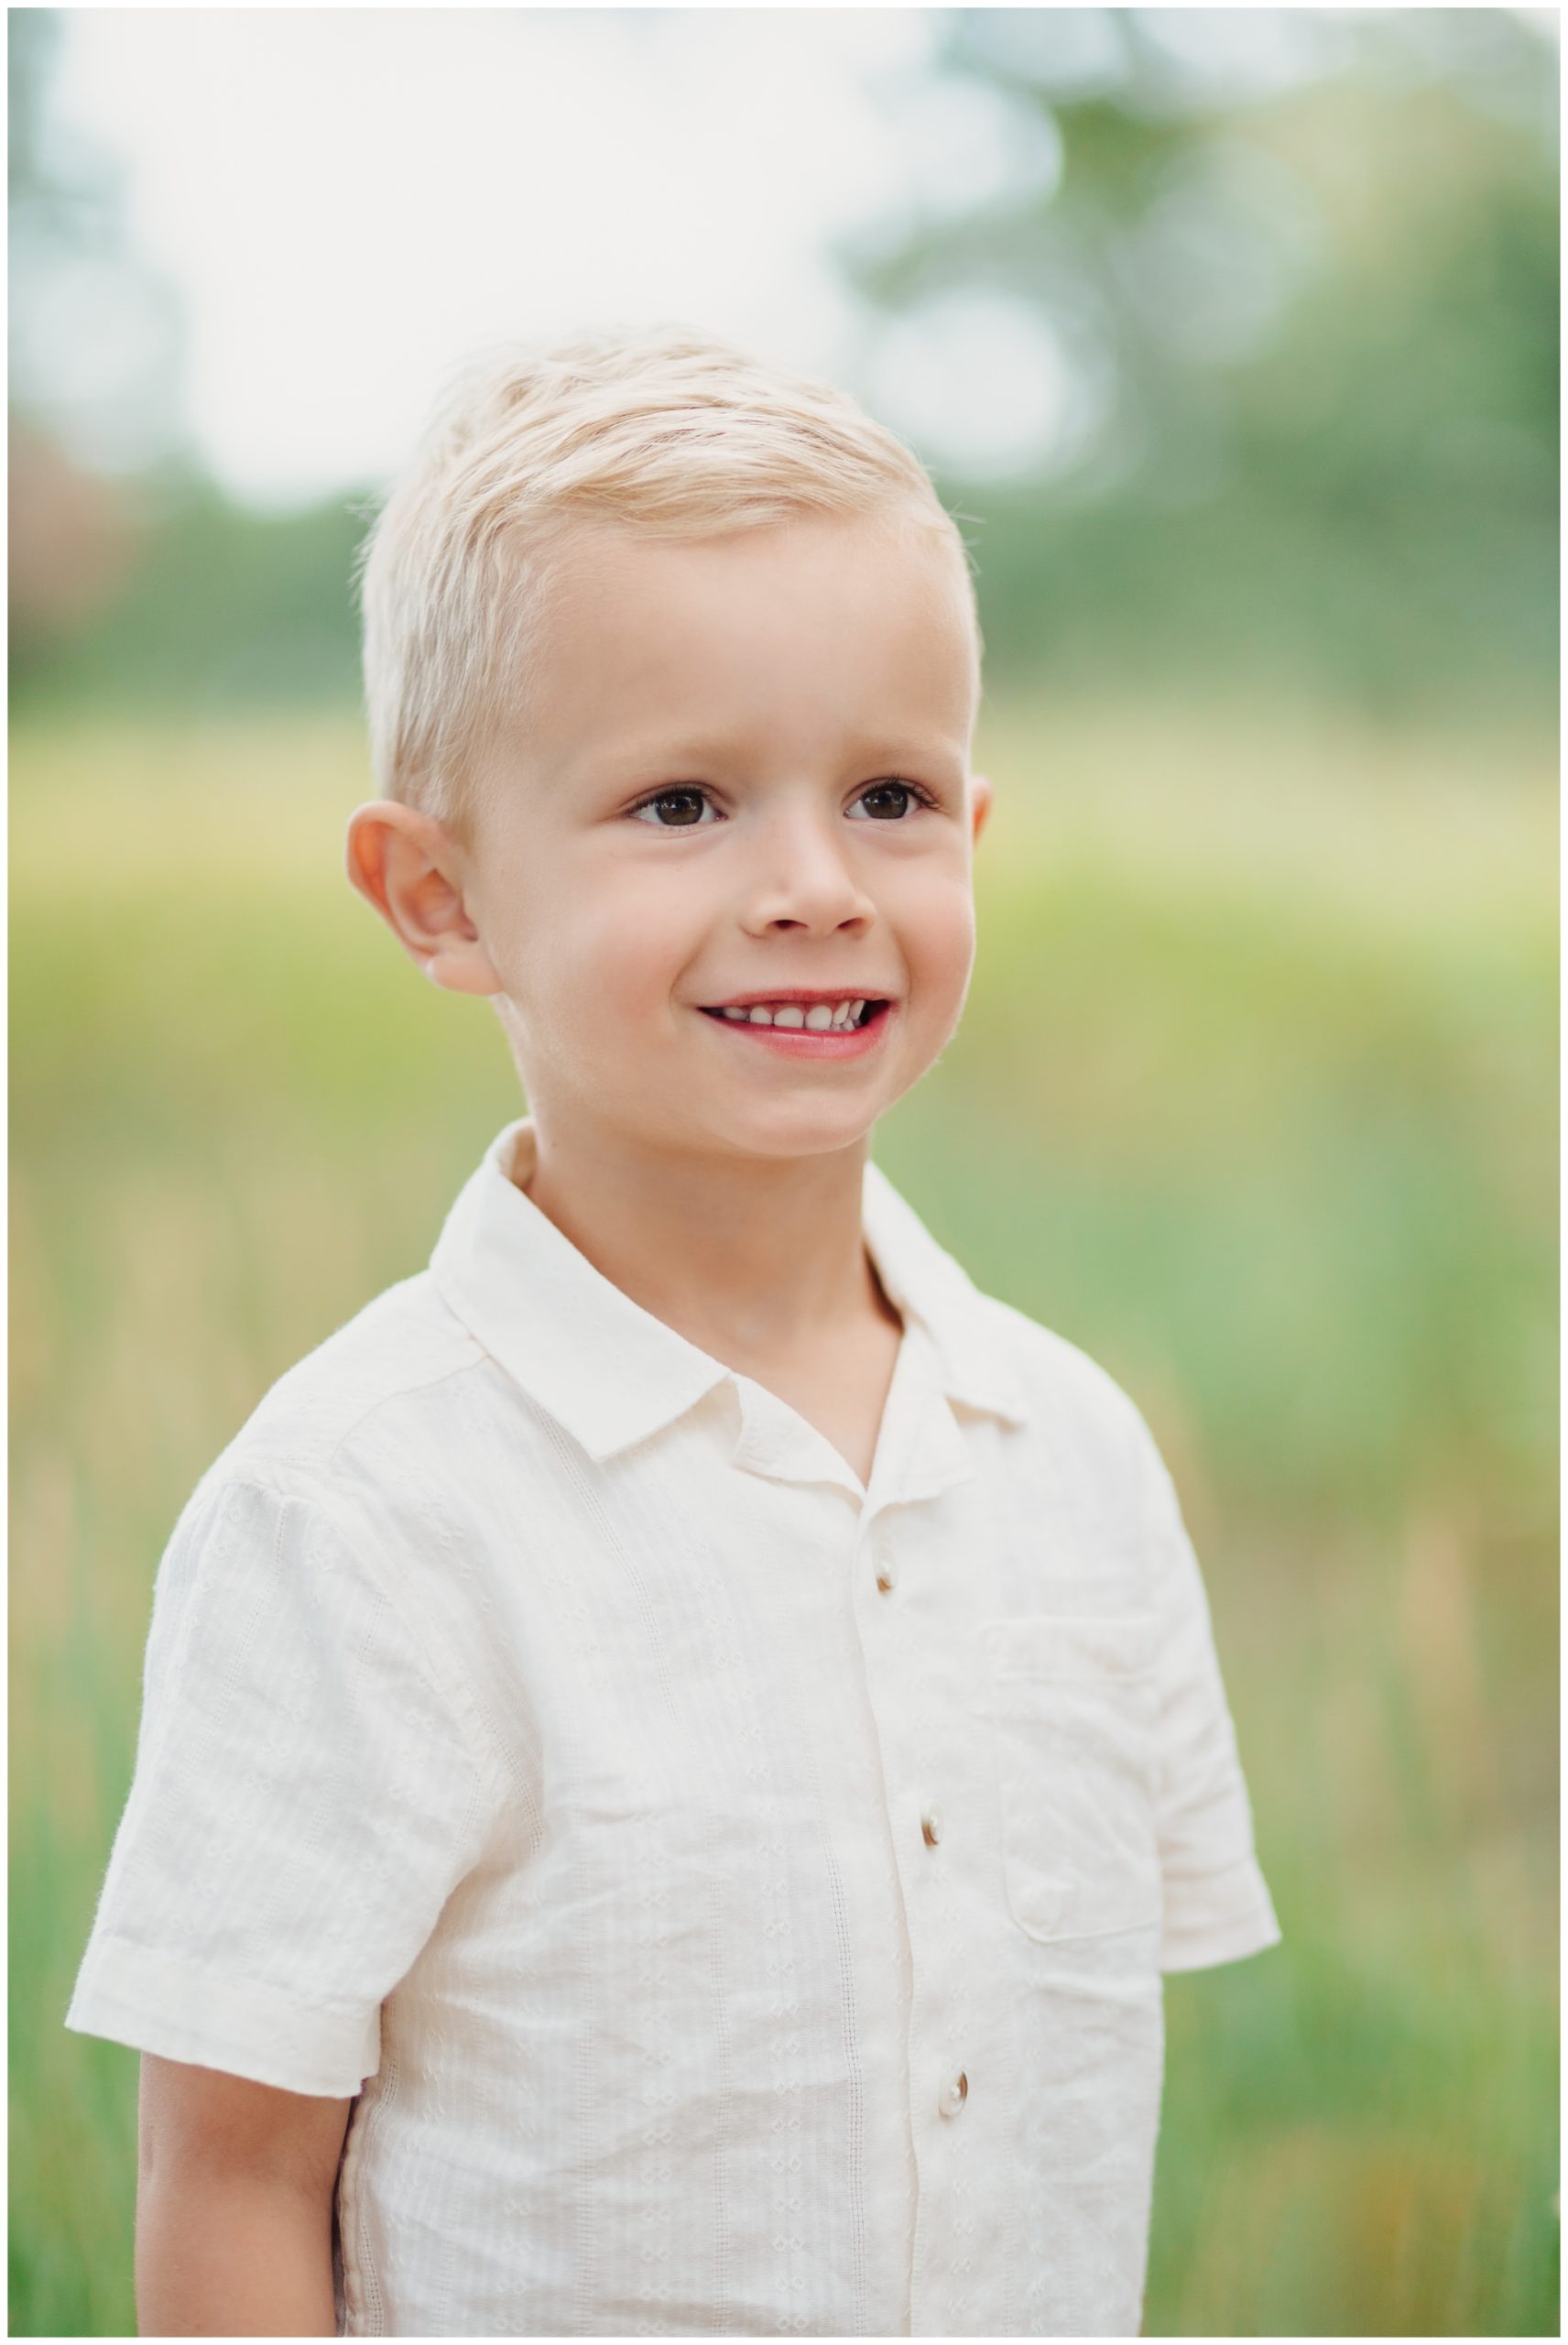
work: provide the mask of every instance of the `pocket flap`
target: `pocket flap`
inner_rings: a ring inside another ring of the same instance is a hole
[[[1155,1657],[1160,1623],[1157,1612],[1147,1610],[1113,1616],[1030,1615],[984,1623],[981,1635],[994,1680],[1070,1681],[1112,1674],[1131,1674],[1149,1669]]]

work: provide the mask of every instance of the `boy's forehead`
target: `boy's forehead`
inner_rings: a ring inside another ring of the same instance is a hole
[[[627,757],[668,747],[678,734],[691,753],[726,747],[750,716],[776,725],[782,714],[835,723],[845,745],[888,756],[901,736],[911,757],[937,732],[966,741],[978,693],[978,660],[962,557],[939,540],[860,521],[816,517],[708,538],[659,539],[600,528],[576,535],[552,555],[536,596],[528,698],[538,747],[566,754],[576,741],[622,736]]]
[[[760,525],[668,536],[610,523],[584,523],[564,534],[546,553],[539,570],[546,607],[568,621],[619,605],[655,617],[674,594],[685,601],[710,598],[721,609],[796,594],[803,581],[855,597],[873,579],[881,595],[879,605],[935,617],[948,603],[963,606],[963,564],[954,541],[898,517],[813,513]]]

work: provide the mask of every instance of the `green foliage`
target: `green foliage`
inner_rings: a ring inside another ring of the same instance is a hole
[[[78,716],[175,708],[200,718],[229,709],[354,700],[358,691],[358,623],[351,585],[351,562],[366,527],[365,498],[346,494],[303,512],[267,515],[240,507],[198,478],[176,474],[134,491],[131,519],[138,549],[124,591],[66,638],[13,642],[13,706],[16,711],[67,706]]]
[[[1007,295],[1046,325],[1105,409],[1080,460],[1062,474],[975,480],[935,467],[975,550],[992,682],[1007,690],[1191,693],[1241,681],[1286,703],[1333,693],[1378,718],[1433,723],[1553,716],[1557,649],[1558,225],[1555,161],[1524,100],[1553,71],[1539,37],[1503,10],[1376,12],[1334,36],[1350,45],[1342,68],[1258,99],[1173,73],[1139,11],[953,11],[942,71],[948,82],[984,86],[1062,142],[1060,183],[1021,178],[967,209],[858,231],[841,246],[847,278],[872,319],[917,313],[939,295],[980,288]],[[358,657],[348,574],[366,506],[358,493],[292,515],[245,513],[190,475],[170,469],[131,493],[139,550],[115,598],[71,636],[14,643],[14,687],[22,708],[218,710],[355,696]],[[41,284],[75,246],[114,241],[110,189],[58,189],[30,170],[16,250]],[[47,11],[13,12],[24,165],[48,45]],[[1076,92],[1051,59],[1098,13],[1123,66]],[[1446,24],[1453,55],[1423,73],[1399,49]],[[1263,287],[1256,331],[1226,326],[1239,286]]]
[[[1309,697],[1331,692],[1377,715],[1495,716],[1520,704],[1551,722],[1557,657],[1558,188],[1549,140],[1519,119],[1521,93],[1552,70],[1534,33],[1496,20],[1479,29],[1507,53],[1508,109],[1489,108],[1494,83],[1458,58],[1448,76],[1418,74],[1388,51],[1399,28],[1368,18],[1343,71],[1248,103],[1170,75],[1136,11],[1106,11],[1129,55],[1120,75],[1083,94],[1052,83],[1052,50],[1076,37],[1040,11],[1027,45],[1003,11],[953,11],[945,70],[1050,124],[1062,147],[1061,179],[1041,187],[1024,180],[957,213],[844,240],[844,263],[864,299],[892,319],[976,285],[1007,295],[1049,330],[1078,376],[1099,384],[1105,412],[1079,458],[1064,471],[985,481],[936,468],[977,556],[991,675],[1006,687],[1041,682],[1073,692],[1248,680],[1254,689]],[[1261,287],[1255,327],[1236,326],[1236,287]]]
[[[1151,2334],[1556,2334],[1556,2325],[1553,808],[1548,751],[1496,735],[1482,747],[1333,724],[1037,703],[989,711],[983,756],[999,793],[978,861],[982,947],[966,1020],[942,1063],[877,1133],[877,1156],[980,1282],[1084,1346],[1133,1391],[1170,1457],[1204,1568],[1283,1945],[1251,1962],[1168,1984],[1169,2051],[1146,2325]],[[152,1571],[183,1497],[275,1377],[387,1283],[423,1264],[455,1189],[519,1098],[498,1029],[485,1008],[426,987],[341,876],[342,823],[364,790],[364,746],[348,723],[279,717],[262,726],[19,728],[13,758],[12,2054],[13,2334],[128,2334],[136,2058],[60,2025],[130,1773]]]

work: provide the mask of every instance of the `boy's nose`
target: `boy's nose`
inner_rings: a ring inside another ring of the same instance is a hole
[[[759,837],[750,877],[744,925],[758,933],[778,925],[828,931],[875,918],[875,908],[841,842],[822,821],[808,815],[772,823]]]

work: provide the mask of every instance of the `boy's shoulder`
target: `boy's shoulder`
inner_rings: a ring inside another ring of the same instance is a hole
[[[286,1491],[326,1488],[343,1456],[365,1438],[419,1447],[421,1428],[438,1444],[452,1382],[487,1365],[488,1356],[480,1343],[452,1313],[427,1268],[382,1291],[278,1377],[210,1467],[205,1481],[248,1480]]]
[[[1151,1476],[1164,1471],[1154,1438],[1139,1405],[1109,1369],[1078,1345],[1016,1306],[975,1288],[972,1305],[977,1323],[1007,1362],[1018,1389],[1029,1438],[1041,1456],[1051,1484],[1080,1513],[1105,1519],[1130,1508],[1140,1522]]]
[[[1158,1452],[1140,1408],[1110,1371],[1070,1338],[980,1286],[962,1261],[946,1248],[875,1162],[866,1172],[867,1225],[879,1267],[938,1329],[958,1391],[997,1404],[1019,1425],[1025,1445],[1040,1455],[1048,1485],[1071,1493],[1077,1507],[1097,1514],[1116,1511],[1128,1492],[1141,1489]]]
[[[279,1376],[202,1476],[203,1486],[247,1481],[286,1495],[346,1495],[371,1481],[389,1501],[398,1484],[432,1499],[458,1475],[469,1480],[486,1432],[515,1456],[534,1412],[506,1407],[505,1430],[493,1419],[494,1386],[510,1387],[492,1353],[457,1314],[429,1267],[383,1290]],[[1108,1495],[1141,1481],[1155,1446],[1138,1406],[1113,1375],[1080,1346],[1015,1305],[984,1291],[921,1229],[925,1259],[920,1297],[959,1345],[949,1358],[985,1364],[977,1382],[1013,1395],[1031,1443],[1046,1454],[1053,1481],[1098,1511]]]
[[[1023,1381],[1032,1402],[1040,1404],[1047,1413],[1063,1409],[1123,1445],[1145,1430],[1143,1416],[1133,1398],[1106,1368],[1071,1339],[1003,1299],[975,1289],[975,1304]]]
[[[948,1249],[876,1162],[867,1167],[866,1216],[879,1268],[892,1272],[895,1290],[908,1293],[921,1314],[933,1318],[964,1362],[995,1359],[1007,1380],[1021,1385],[1028,1418],[1053,1421],[1064,1412],[1116,1442],[1136,1437],[1144,1423],[1134,1402],[1105,1369],[1073,1342],[1018,1307],[982,1289],[963,1261]]]

